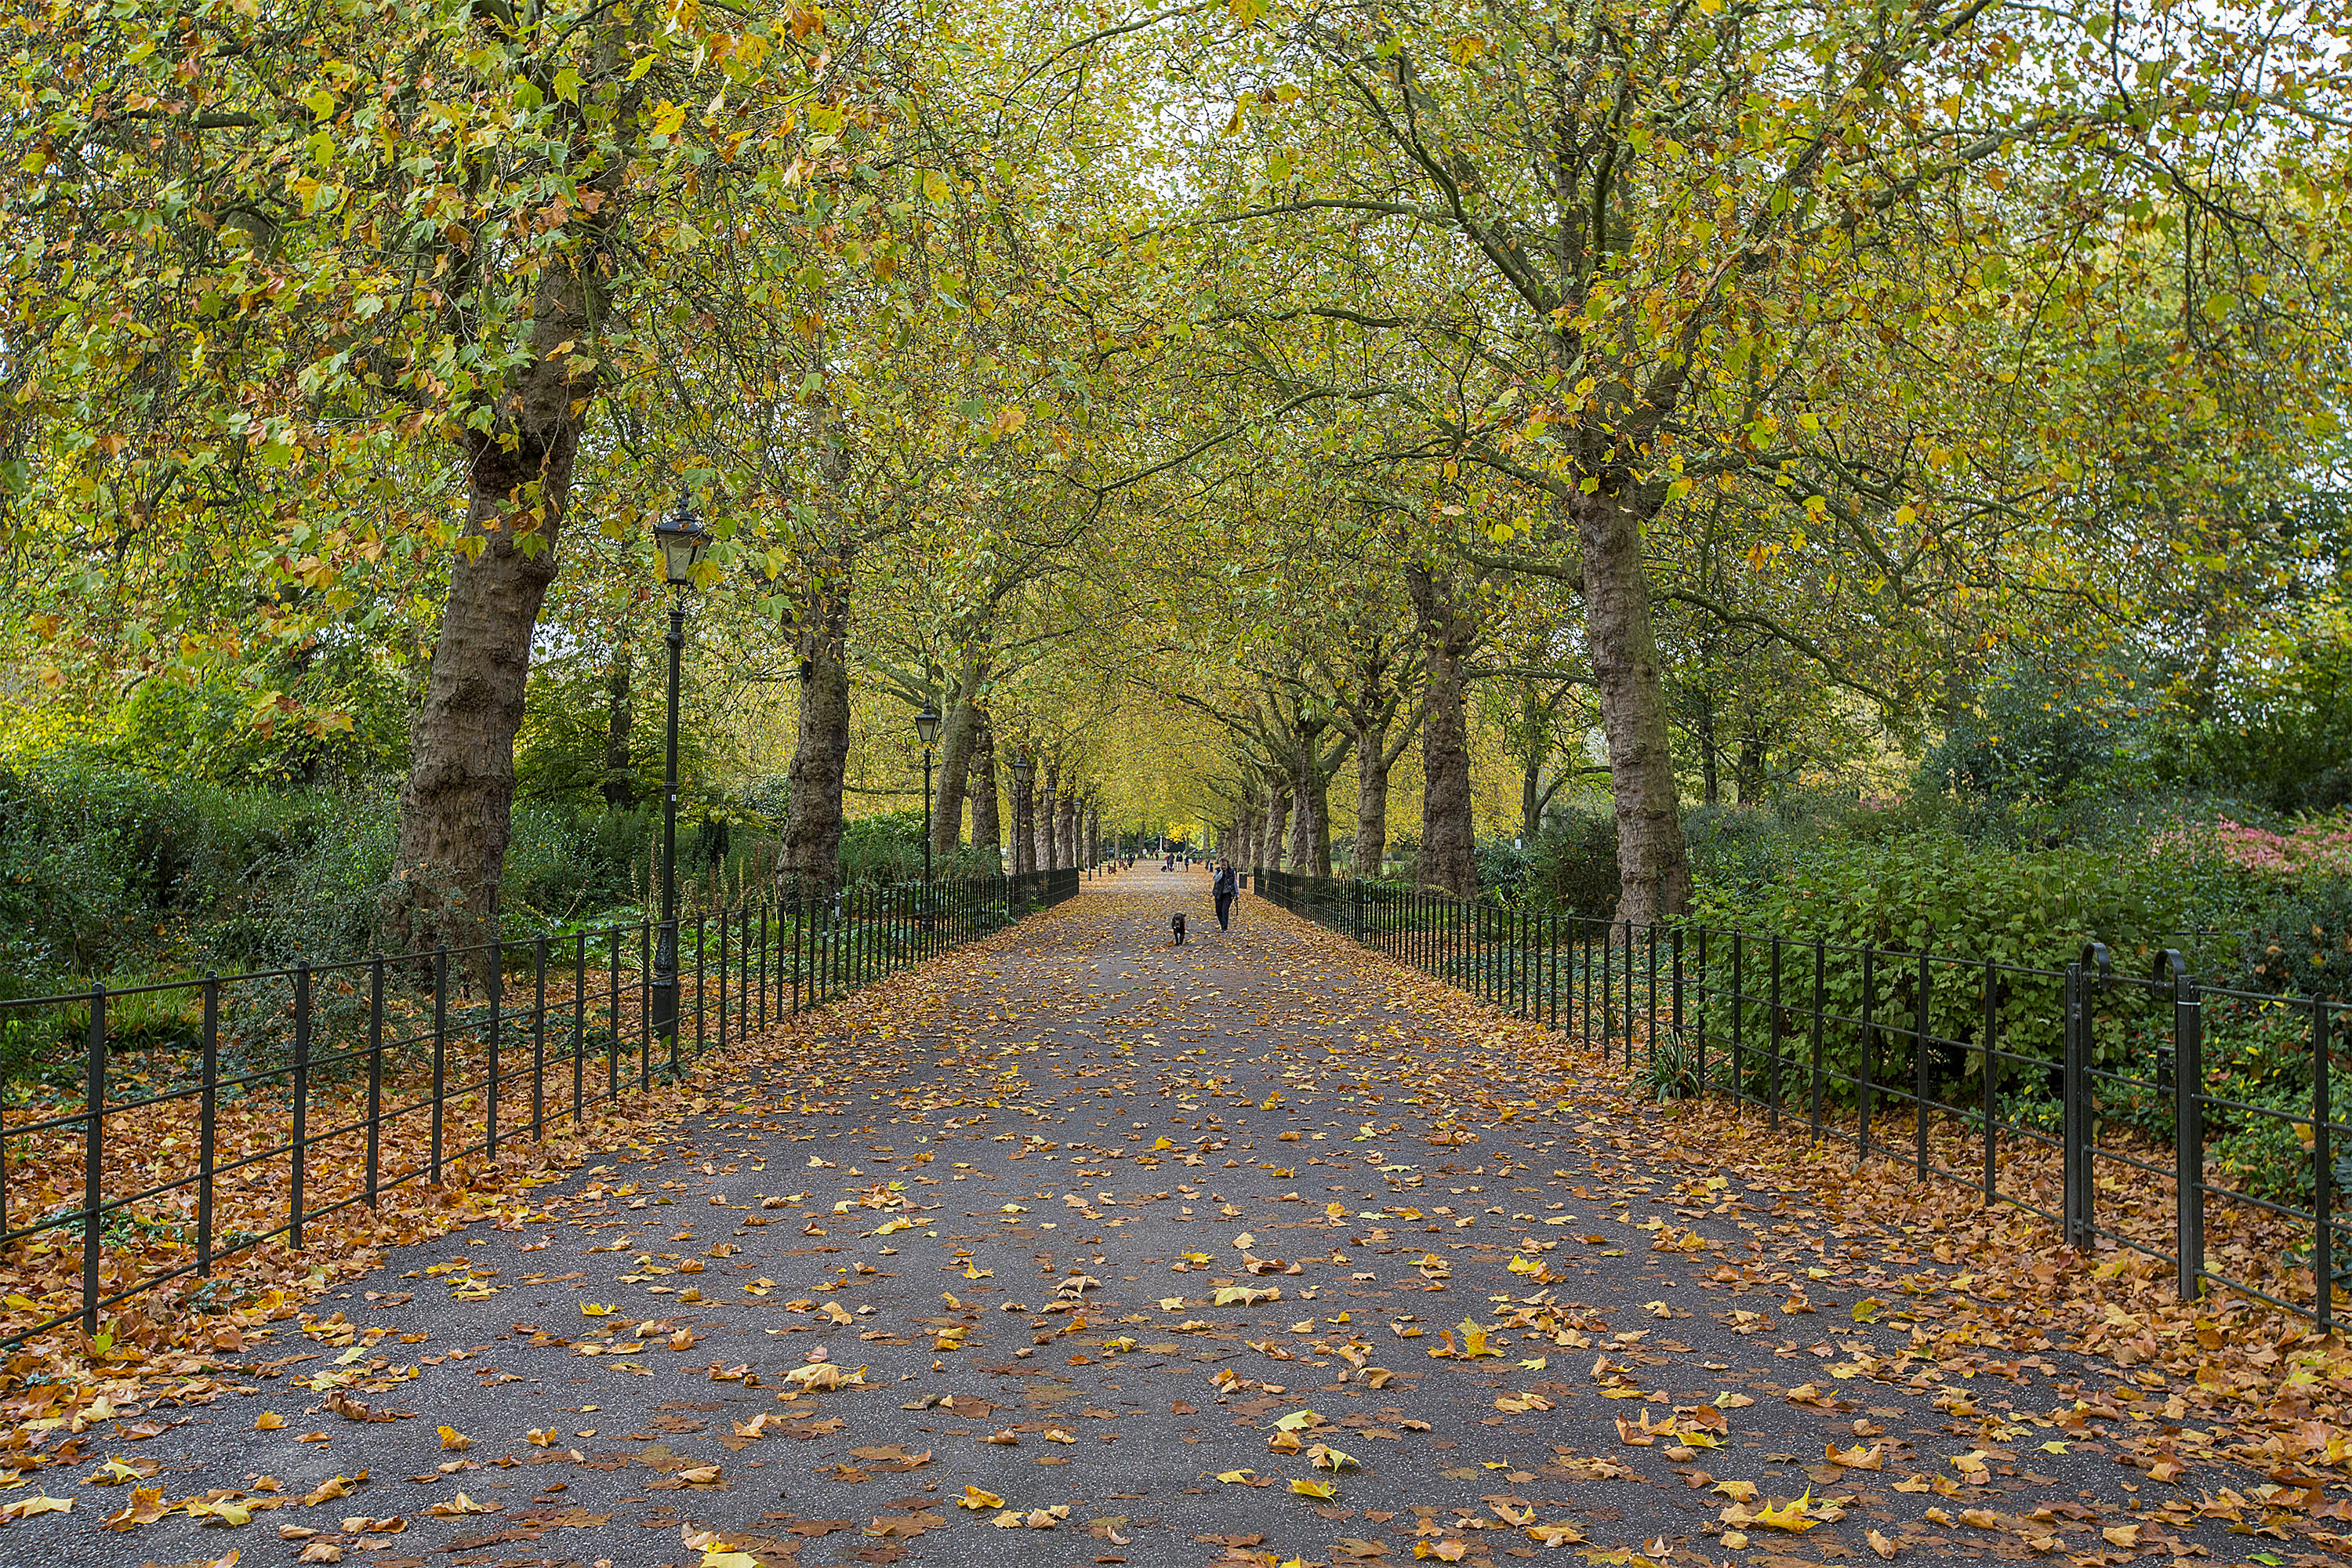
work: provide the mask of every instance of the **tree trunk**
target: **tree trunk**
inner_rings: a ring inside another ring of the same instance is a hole
[[[1738,795],[1738,803],[1744,809],[1761,805],[1765,795],[1766,745],[1759,736],[1750,734],[1742,737],[1735,764],[1735,783]]]
[[[1424,710],[1422,734],[1424,787],[1419,879],[1459,897],[1471,897],[1476,889],[1464,664],[1475,638],[1475,621],[1455,605],[1451,581],[1414,565],[1406,569],[1405,583],[1423,646]]]
[[[1381,875],[1386,852],[1386,815],[1388,803],[1390,765],[1385,755],[1387,723],[1381,722],[1360,730],[1355,739],[1358,769],[1357,823],[1354,848],[1356,876],[1377,879]]]
[[[981,718],[975,697],[985,675],[981,660],[975,659],[968,665],[950,701],[941,724],[940,762],[932,815],[932,850],[941,859],[951,858],[961,847],[964,804],[968,790],[973,746]]]
[[[1278,782],[1268,785],[1267,804],[1264,820],[1264,838],[1259,852],[1259,864],[1264,869],[1279,872],[1284,868],[1283,857],[1284,837],[1291,807],[1289,789],[1286,784]]]
[[[383,905],[384,944],[413,951],[438,940],[470,940],[494,901],[511,831],[514,741],[523,712],[537,616],[554,575],[580,437],[598,385],[596,371],[574,371],[571,345],[598,342],[607,301],[611,242],[621,204],[614,198],[606,216],[582,222],[586,243],[574,264],[545,267],[532,293],[529,353],[488,402],[488,428],[467,428],[467,500],[464,533],[483,548],[456,554],[425,691],[410,724],[411,763],[401,792],[394,888]],[[593,182],[607,198],[617,197],[618,163]]]
[[[608,714],[604,752],[603,798],[609,808],[625,808],[632,805],[635,789],[631,751],[633,715],[631,698],[631,653],[629,641],[623,637],[614,643],[607,682]]]
[[[1643,923],[1687,910],[1693,882],[1683,833],[1638,517],[1615,497],[1598,493],[1575,507],[1582,562],[1587,631],[1608,751],[1619,844],[1621,890],[1616,917]]]
[[[579,421],[561,416],[509,432],[523,437],[511,452],[489,437],[477,443],[470,466],[466,533],[486,542],[480,554],[456,557],[423,701],[410,723],[411,764],[401,793],[395,888],[385,905],[386,945],[413,951],[444,941],[456,944],[476,940],[496,891],[509,838],[514,781],[514,738],[522,716],[536,618],[557,567],[557,538],[572,473]],[[534,486],[544,518],[533,529],[533,549],[520,549]]]
[[[1713,808],[1720,805],[1719,769],[1719,749],[1715,731],[1715,698],[1702,678],[1701,687],[1696,696],[1697,714],[1696,728],[1700,754],[1703,800],[1706,806]]]
[[[1315,865],[1314,846],[1316,828],[1317,795],[1311,761],[1311,737],[1302,737],[1302,759],[1297,763],[1292,788],[1294,805],[1289,836],[1288,864],[1293,870],[1303,875],[1311,873]]]
[[[1059,800],[1059,764],[1048,763],[1045,769],[1044,787],[1038,800],[1036,832],[1037,847],[1037,868],[1048,872],[1057,869],[1055,818]]]
[[[1075,868],[1078,864],[1078,802],[1073,795],[1062,799],[1059,819],[1061,833],[1059,850],[1059,867],[1065,869]]]
[[[788,799],[779,877],[811,890],[829,889],[839,879],[839,850],[844,826],[843,793],[851,733],[846,639],[850,605],[848,554],[844,551],[835,570],[816,574],[814,584],[803,596],[796,632],[801,687],[795,749],[788,774]]]
[[[972,746],[969,788],[971,801],[972,846],[983,874],[995,870],[1001,862],[1002,833],[995,772],[993,735],[983,710],[978,712]]]

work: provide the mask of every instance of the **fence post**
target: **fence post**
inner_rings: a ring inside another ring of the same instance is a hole
[[[694,1014],[698,1057],[707,1047],[706,1022],[706,975],[707,911],[697,910],[695,927],[695,994]]]
[[[370,968],[370,1007],[364,1188],[365,1200],[371,1208],[377,1207],[379,1199],[383,1005],[385,960],[380,952],[372,957]]]
[[[494,900],[490,913],[491,928],[486,990],[490,1011],[487,1040],[488,1068],[486,1079],[485,1159],[493,1169],[498,1165],[498,1121],[499,1100],[503,1013],[503,945]]]
[[[1985,1203],[1989,1205],[1996,1202],[1998,1110],[1997,1089],[1998,1000],[1998,963],[1990,958],[1984,963],[1980,1065],[1981,1078],[1980,1089],[1984,1138],[1982,1179]]]
[[[1731,933],[1730,1029],[1729,1047],[1730,1060],[1730,1080],[1736,1115],[1746,1099],[1744,1048],[1744,932],[1735,928]]]
[[[84,1333],[94,1338],[98,1329],[102,1232],[103,1114],[106,1086],[107,992],[103,984],[95,984],[90,991],[85,1089],[85,1161],[82,1288]]]
[[[1825,1081],[1823,1053],[1823,1015],[1825,1008],[1825,938],[1817,934],[1813,946],[1813,977],[1811,1016],[1810,1033],[1810,1119],[1811,1138],[1818,1144],[1823,1131],[1823,1106]]]
[[[1710,989],[1707,951],[1709,931],[1702,926],[1698,930],[1695,996],[1696,1016],[1696,1097],[1703,1100],[1707,1093],[1707,1001]]]
[[[2081,1251],[2094,1246],[2094,1225],[2091,1149],[2095,1129],[2088,1068],[2090,1053],[2089,984],[2085,967],[2095,962],[2104,976],[2109,962],[2105,945],[2092,942],[2084,946],[2083,957],[2067,968],[2063,1106],[2065,1228],[2069,1245]]]
[[[1767,1041],[1769,1054],[1767,1072],[1768,1126],[1777,1130],[1781,1100],[1781,1072],[1783,1055],[1781,1025],[1782,938],[1776,933],[1771,940],[1768,990]]]
[[[436,943],[434,959],[433,982],[433,1046],[429,1139],[430,1180],[435,1186],[442,1184],[446,1027],[446,1021],[447,952],[446,942]]]
[[[544,1142],[544,1090],[546,1003],[546,974],[549,946],[547,938],[542,934],[534,939],[533,1070],[532,1088],[532,1140],[534,1143]]]
[[[1924,951],[1918,957],[1915,1000],[1915,1059],[1916,1160],[1916,1179],[1924,1184],[1929,1173],[1929,1137],[1927,1122],[1929,1099],[1927,1050],[1929,1016],[1930,960]]]
[[[583,1117],[584,1109],[584,1091],[585,947],[587,932],[584,929],[575,932],[573,1008],[572,1081],[572,1111],[575,1132]]]
[[[291,1089],[292,1126],[289,1149],[290,1173],[289,1243],[298,1251],[302,1246],[303,1197],[307,1147],[308,1080],[311,1019],[311,974],[307,960],[298,961],[294,973],[294,1038]]]
[[[212,1226],[215,1161],[219,980],[216,973],[207,973],[203,988],[204,1022],[203,1026],[198,1139],[197,1229],[198,1277],[209,1278],[212,1268]]]
[[[1857,1054],[1858,1143],[1857,1164],[1866,1162],[1870,1150],[1871,1113],[1876,1066],[1876,1040],[1873,1020],[1874,1013],[1874,948],[1866,940],[1863,952],[1862,994],[1860,1015],[1860,1049]]]
[[[1633,1034],[1636,970],[1633,938],[1633,921],[1629,918],[1622,921],[1625,956],[1624,973],[1624,1017],[1626,1053],[1625,1063],[1630,1071],[1633,1059]]]
[[[2328,1003],[2326,996],[2315,994],[2311,998],[2314,1090],[2314,1211],[2315,1228],[2313,1263],[2317,1327],[2323,1337],[2331,1331],[2333,1325],[2332,1122],[2333,1119]]]
[[[2203,1293],[2203,1196],[2204,1139],[2202,1117],[2201,1003],[2195,983],[2182,975],[2175,977],[2173,1018],[2176,1165],[2176,1215],[2179,1292],[2184,1300],[2195,1300]]]

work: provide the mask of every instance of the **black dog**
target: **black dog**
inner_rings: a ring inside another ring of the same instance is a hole
[[[1181,910],[1172,916],[1171,924],[1173,945],[1183,946],[1185,940],[1186,923],[1185,915]]]

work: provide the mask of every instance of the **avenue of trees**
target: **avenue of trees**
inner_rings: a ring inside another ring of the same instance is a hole
[[[2352,798],[2352,601],[2344,584],[2352,17],[2323,4],[2143,5],[2068,16],[2013,0],[1766,5],[1751,0],[1252,0],[1099,5],[690,0],[135,0],[105,9],[30,0],[1,32],[0,683],[13,801],[62,749],[224,786],[398,788],[378,919],[401,942],[482,920],[510,874],[516,815],[540,796],[642,808],[664,670],[652,522],[684,498],[717,534],[692,597],[688,731],[698,811],[753,813],[778,837],[763,878],[831,885],[862,817],[921,808],[909,713],[940,711],[932,848],[954,864],[1065,864],[1118,829],[1197,822],[1247,865],[1407,873],[1455,893],[1476,888],[1482,828],[1530,842],[1567,806],[1598,802],[1614,841],[1617,914],[1641,920],[1691,905],[1690,809],[1865,783],[2042,798],[2131,781],[2205,788],[2292,816]]]

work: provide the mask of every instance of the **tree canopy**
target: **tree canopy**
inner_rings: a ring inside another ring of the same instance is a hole
[[[2317,4],[2158,5],[2071,16],[2011,0],[1780,7],[1745,0],[1241,0],[1172,5],[556,0],[138,0],[102,8],[23,5],[0,31],[6,299],[0,311],[0,695],[30,728],[84,729],[215,775],[402,780],[391,924],[404,935],[480,918],[501,880],[519,784],[634,799],[630,722],[656,703],[662,591],[647,527],[681,498],[712,525],[685,660],[702,785],[773,817],[784,878],[830,884],[852,819],[921,803],[911,709],[940,712],[932,847],[1064,864],[1087,828],[1209,833],[1246,865],[1411,875],[1468,891],[1482,830],[1530,839],[1563,807],[1594,804],[1614,821],[1622,915],[1682,910],[1693,892],[1685,807],[1813,788],[2054,789],[2124,748],[2137,769],[2318,809],[2347,799],[2346,414],[2352,22]]]

